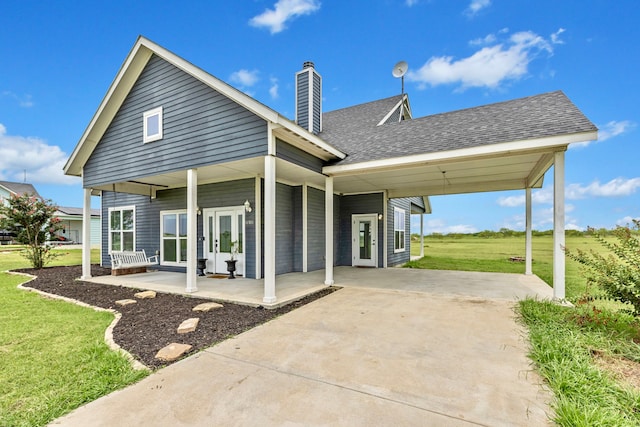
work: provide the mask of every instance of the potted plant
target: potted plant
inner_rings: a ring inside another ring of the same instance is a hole
[[[227,270],[229,273],[228,279],[235,279],[234,273],[236,270],[236,264],[237,260],[236,258],[239,251],[239,246],[237,241],[231,242],[230,253],[230,258],[225,261],[227,265]]]

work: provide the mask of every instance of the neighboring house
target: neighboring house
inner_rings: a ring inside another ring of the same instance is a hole
[[[554,295],[564,298],[564,190],[564,153],[570,143],[596,139],[597,129],[562,92],[553,92],[501,103],[413,119],[408,96],[404,94],[323,114],[322,109],[322,82],[312,63],[306,63],[296,75],[296,117],[294,122],[147,39],[139,37],[64,168],[66,174],[83,177],[85,218],[89,215],[91,194],[102,196],[102,265],[110,266],[111,251],[140,250],[159,255],[161,269],[186,272],[186,291],[196,291],[196,260],[207,259],[207,271],[224,271],[233,241],[238,243],[238,272],[248,278],[264,278],[264,303],[276,302],[276,274],[325,269],[325,284],[333,284],[333,266],[362,266],[383,268],[407,262],[410,257],[410,215],[431,212],[427,196],[488,191],[523,189],[527,197],[528,230],[530,235],[531,189],[541,187],[545,172],[555,164]],[[86,244],[83,256],[83,277],[90,277],[90,260]],[[530,237],[526,242],[530,272]]]
[[[72,207],[59,207],[54,215],[61,220],[62,229],[56,233],[59,236],[65,241],[79,244],[84,242],[82,222],[83,218],[83,209]],[[100,209],[91,209],[90,243],[94,245],[99,245],[101,241],[101,230]]]
[[[56,233],[61,239],[61,241],[67,241],[75,243],[83,243],[82,223],[83,219],[83,208],[59,207],[54,216],[62,220],[63,229]],[[6,203],[6,199],[10,198],[13,195],[31,194],[42,200],[43,199],[32,184],[24,183],[17,183],[4,181],[0,181],[0,203]],[[100,209],[92,209],[91,212],[90,228],[91,242],[98,245],[101,241],[100,214]],[[8,241],[12,238],[4,231],[0,229],[0,240]]]

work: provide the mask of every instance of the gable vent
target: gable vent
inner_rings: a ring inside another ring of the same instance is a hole
[[[309,61],[303,63],[303,69],[295,74],[296,83],[296,98],[295,121],[300,126],[315,134],[322,132],[322,87],[321,76],[317,73],[313,62]]]

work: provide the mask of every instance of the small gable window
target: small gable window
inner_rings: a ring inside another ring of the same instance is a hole
[[[152,110],[143,113],[144,129],[143,142],[146,143],[155,141],[163,138],[163,110],[161,106]]]

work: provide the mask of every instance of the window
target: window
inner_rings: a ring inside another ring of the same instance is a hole
[[[121,251],[135,251],[135,207],[118,207],[116,208],[109,208],[109,253]]]
[[[144,123],[143,126],[144,130],[143,141],[145,143],[152,142],[163,138],[163,110],[161,106],[152,110],[143,113],[143,119]]]
[[[186,211],[165,211],[161,212],[161,238],[162,242],[161,261],[162,264],[184,264],[187,260],[187,216]]]
[[[401,252],[405,251],[405,210],[394,207],[394,252]]]

